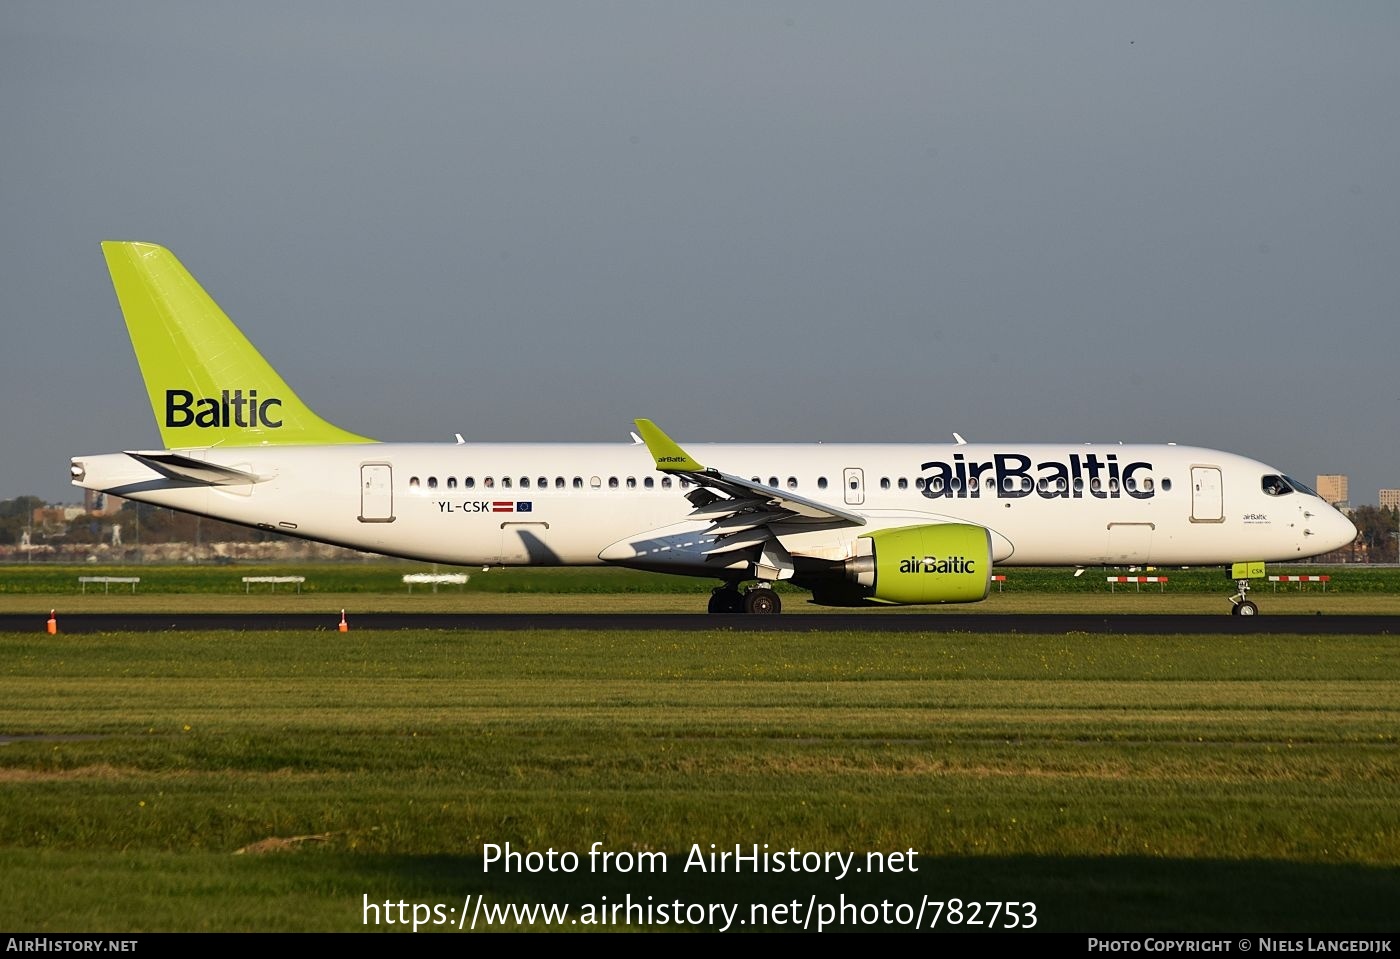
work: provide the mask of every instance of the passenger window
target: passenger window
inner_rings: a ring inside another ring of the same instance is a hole
[[[891,488],[891,484],[890,479],[886,477],[880,480],[880,488],[883,490],[887,490]]]
[[[615,489],[619,487],[619,482],[617,477],[610,477],[608,481],[608,487],[611,489]]]
[[[773,488],[778,488],[780,484],[778,479],[775,475],[769,478],[769,486]]]
[[[788,489],[794,490],[798,488],[798,482],[796,478],[791,476],[787,478],[787,485]]]
[[[897,483],[898,489],[903,490],[907,490],[909,485],[907,478],[899,478]]]
[[[1099,477],[1093,477],[1090,482],[1090,488],[1091,492],[1102,492],[1102,483]]]
[[[636,487],[637,483],[635,477],[628,476],[625,482],[626,487],[630,489]]]
[[[464,481],[465,488],[470,489],[475,487],[475,481],[474,477],[467,477]]]
[[[530,481],[528,477],[521,477],[519,483],[520,487],[523,489],[528,489],[530,486]]]
[[[483,479],[483,486],[486,488],[494,488],[495,485],[494,478],[489,476]]]
[[[680,488],[687,488],[692,485],[691,481],[684,477],[679,477],[679,484]]]
[[[655,486],[655,481],[653,477],[649,476],[645,478],[643,482],[646,489],[651,489]]]
[[[671,477],[663,477],[661,481],[661,485],[663,489],[670,489],[672,485]]]
[[[579,489],[583,488],[583,482],[582,478],[577,476],[573,478],[573,486],[575,489]]]
[[[600,489],[602,485],[601,477],[595,476],[590,477],[590,486],[595,489]]]
[[[458,484],[456,477],[449,477],[446,482],[447,489],[456,489]]]
[[[556,477],[555,484],[556,489],[562,489],[566,488],[566,480],[562,477]]]
[[[410,478],[409,485],[411,489],[417,489],[420,485],[419,477],[415,476]]]
[[[544,475],[537,478],[537,487],[541,489],[548,489],[548,479]],[[562,485],[562,481],[561,479],[560,485]]]
[[[1153,490],[1154,481],[1150,477],[1142,480],[1142,489],[1149,492]]]
[[[826,477],[819,477],[817,483],[818,489],[825,490],[828,486],[828,481]]]
[[[510,477],[503,477],[501,481],[501,487],[507,489],[512,488],[512,482]]]
[[[1163,478],[1161,482],[1161,487],[1164,492],[1170,492],[1172,488],[1172,482],[1170,478]]]
[[[438,481],[436,477],[429,477],[427,483],[428,489],[436,489],[438,485]]]

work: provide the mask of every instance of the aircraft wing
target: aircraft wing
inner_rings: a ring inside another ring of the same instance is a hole
[[[720,491],[727,496],[696,504],[693,516],[712,517],[720,531],[734,532],[778,521],[832,523],[841,526],[864,526],[866,517],[829,504],[701,465],[649,419],[637,419],[635,423],[643,440],[652,454],[658,470],[682,476],[701,487]],[[736,521],[751,513],[748,522]]]

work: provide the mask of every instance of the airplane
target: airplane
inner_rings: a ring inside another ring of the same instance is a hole
[[[1229,565],[1237,590],[1229,599],[1233,615],[1258,614],[1246,593],[1265,562],[1301,559],[1339,548],[1356,536],[1352,523],[1305,485],[1266,464],[1228,452],[1177,445],[972,444],[955,433],[954,444],[709,444],[683,447],[648,419],[637,419],[631,441],[613,444],[521,443],[381,443],[330,424],[305,405],[168,249],[149,243],[108,241],[102,247],[165,448],[75,457],[70,466],[73,484],[140,502],[353,549],[442,564],[496,566],[612,565],[719,580],[709,599],[708,612],[774,615],[782,608],[774,583],[787,582],[807,590],[815,604],[849,606],[963,603],[986,599],[994,569],[1011,566]]]

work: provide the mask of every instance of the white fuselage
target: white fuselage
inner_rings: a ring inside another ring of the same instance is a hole
[[[1221,451],[1170,445],[930,444],[876,445],[698,445],[687,448],[708,465],[862,515],[867,525],[811,524],[787,529],[782,542],[794,555],[838,562],[850,556],[854,538],[875,529],[957,521],[990,529],[994,562],[1000,565],[1220,564],[1246,560],[1289,561],[1339,548],[1355,533],[1347,519],[1306,489],[1270,494],[1265,479],[1280,472],[1256,461]],[[173,480],[125,454],[76,457],[74,484],[176,509],[386,555],[459,565],[581,565],[610,563],[716,577],[717,566],[703,562],[710,522],[691,518],[690,484],[659,472],[646,446],[619,444],[384,444],[331,446],[263,446],[184,451],[188,456],[257,475],[259,482],[211,486]]]

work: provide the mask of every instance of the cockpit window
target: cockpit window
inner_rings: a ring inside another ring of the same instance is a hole
[[[1261,477],[1261,489],[1265,494],[1273,496],[1281,496],[1294,492],[1294,488],[1286,477],[1271,474]]]
[[[1303,494],[1315,497],[1320,498],[1319,494],[1311,488],[1295,479],[1294,478],[1285,476],[1284,480],[1296,491]]]

